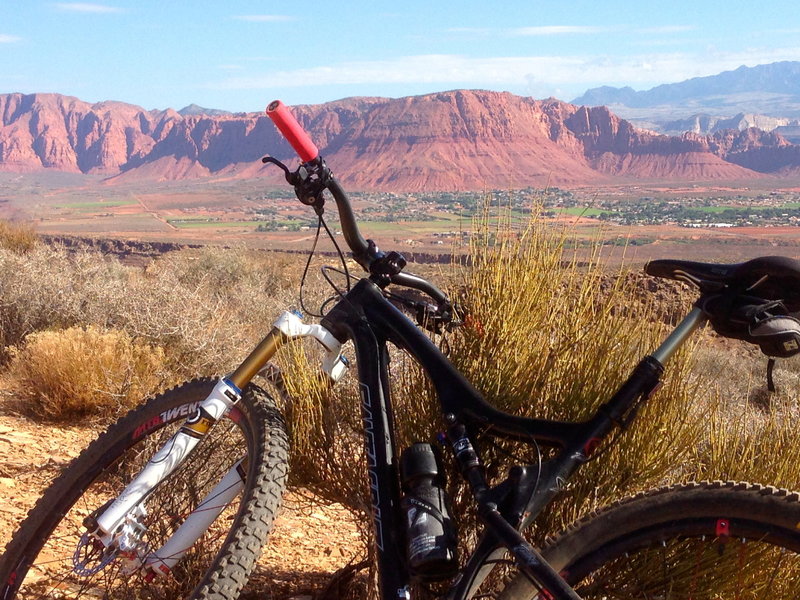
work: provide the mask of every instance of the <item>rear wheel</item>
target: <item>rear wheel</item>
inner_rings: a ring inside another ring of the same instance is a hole
[[[143,501],[143,509],[134,513],[136,527],[131,530],[140,555],[156,552],[195,508],[205,500],[201,510],[218,510],[224,504],[208,493],[244,458],[237,472],[244,478],[243,488],[167,575],[155,575],[133,557],[116,553],[104,556],[86,533],[85,518],[119,494],[124,487],[196,409],[198,404],[210,393],[216,382],[209,379],[187,383],[154,398],[125,416],[98,437],[72,462],[44,493],[8,545],[0,563],[0,598],[118,598],[122,599],[235,598],[247,580],[268,533],[285,488],[288,444],[284,421],[268,395],[256,386],[248,386],[239,402],[210,430],[180,467]]]
[[[642,494],[600,511],[578,522],[544,549],[543,554],[584,600],[734,600],[745,599],[796,600],[800,594],[800,505],[798,493],[750,484],[713,482],[690,484],[660,489]],[[535,588],[524,575],[517,573],[497,597],[507,600],[519,600],[537,598]]]

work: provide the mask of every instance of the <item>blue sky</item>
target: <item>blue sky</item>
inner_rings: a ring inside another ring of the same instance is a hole
[[[762,3],[693,1],[652,2],[531,0],[438,2],[434,0],[305,2],[143,0],[95,2],[43,2],[35,0],[0,0],[0,92],[58,92],[90,101],[117,100],[153,109],[180,108],[191,103],[234,111],[257,111],[277,97],[289,104],[324,102],[354,95],[398,97],[459,88],[503,90],[539,98],[554,96],[567,101],[598,85],[630,86],[637,90],[731,69],[783,60],[800,60],[800,15],[795,0]]]

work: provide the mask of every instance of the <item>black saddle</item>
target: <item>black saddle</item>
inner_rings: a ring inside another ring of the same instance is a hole
[[[753,296],[767,300],[781,301],[790,313],[800,312],[800,261],[783,256],[766,256],[735,264],[719,264],[667,259],[650,261],[645,267],[645,272],[653,276],[684,281],[697,285],[703,293],[717,293],[725,291]]]

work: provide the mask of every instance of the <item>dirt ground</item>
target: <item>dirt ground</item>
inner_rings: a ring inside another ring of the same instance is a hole
[[[349,512],[339,505],[325,505],[310,499],[300,491],[288,494],[260,562],[262,566],[256,573],[248,597],[261,597],[261,591],[274,600],[309,600],[327,586],[333,573],[349,564],[361,561],[365,553],[359,532]],[[96,435],[95,431],[82,427],[56,427],[40,424],[14,414],[8,407],[7,398],[0,397],[0,549],[4,547],[47,483]]]

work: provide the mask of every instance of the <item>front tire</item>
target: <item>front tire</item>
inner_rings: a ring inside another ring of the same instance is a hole
[[[84,519],[107,501],[114,498],[167,439],[190,417],[217,382],[207,378],[186,383],[154,398],[125,415],[89,445],[46,490],[12,538],[0,562],[0,598],[105,598],[161,600],[183,598],[223,600],[236,598],[252,570],[269,531],[285,490],[288,457],[288,438],[284,422],[273,401],[260,387],[248,386],[239,402],[214,426],[181,466],[146,498],[142,540],[149,551],[157,551],[192,510],[243,456],[245,481],[243,489],[167,576],[151,577],[143,568],[125,572],[124,561],[118,557],[105,566],[96,563],[93,569],[87,569],[81,556],[87,553]]]

